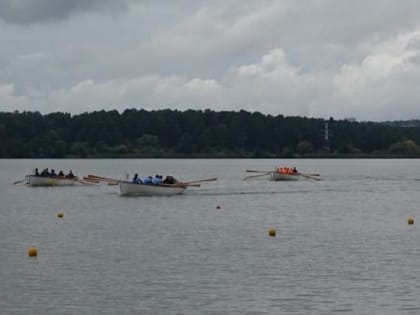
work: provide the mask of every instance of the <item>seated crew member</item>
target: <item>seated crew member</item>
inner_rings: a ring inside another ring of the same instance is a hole
[[[178,182],[174,177],[169,175],[168,177],[167,175],[163,182],[165,184],[176,184]]]
[[[50,176],[51,177],[57,177],[57,174],[56,174],[54,169],[51,169]]]
[[[142,184],[143,183],[141,179],[140,178],[136,172],[132,180],[133,184],[134,183]]]
[[[152,183],[155,185],[161,184],[162,182],[162,176],[158,175],[154,175],[156,176],[152,179]]]
[[[65,176],[62,170],[60,170],[58,174],[59,177],[64,177]]]
[[[153,182],[152,183],[153,178],[152,176],[148,176],[144,178],[143,178],[142,182],[144,183],[142,184],[152,184]]]
[[[37,167],[35,170],[35,174],[33,175],[37,176],[41,176],[40,175]]]
[[[74,178],[74,176],[71,169],[70,169],[68,174],[65,176],[68,178]]]
[[[46,177],[48,177],[50,174],[48,168],[47,168],[43,169],[43,171],[41,172],[41,176]]]
[[[133,183],[137,183],[138,178],[138,174],[136,173],[135,173],[133,178],[132,181]]]

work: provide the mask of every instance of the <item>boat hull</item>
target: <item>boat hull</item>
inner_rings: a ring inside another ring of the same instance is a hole
[[[77,184],[78,183],[78,179],[77,177],[71,178],[73,179],[67,178],[49,177],[45,177],[32,175],[28,175],[27,178],[29,187],[30,186],[37,186],[41,187],[42,186],[46,187],[55,186],[73,186]]]
[[[276,181],[295,181],[300,179],[300,175],[298,174],[285,174],[277,172],[272,172],[270,175],[271,180]]]
[[[181,186],[159,185],[151,185],[141,184],[126,182],[120,182],[119,184],[120,192],[121,196],[166,196],[177,195],[182,194],[185,190],[187,186]]]

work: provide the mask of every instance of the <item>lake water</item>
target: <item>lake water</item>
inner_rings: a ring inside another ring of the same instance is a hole
[[[267,159],[233,160],[117,160],[0,160],[0,314],[276,314],[326,314],[337,313],[372,314],[420,314],[420,160],[271,160]],[[36,168],[72,169],[76,175],[94,174],[118,178],[137,172],[141,175],[172,174],[182,181],[218,177],[216,182],[203,183],[201,187],[188,189],[184,195],[168,197],[120,197],[116,186],[37,188],[11,184]],[[246,169],[271,170],[276,165],[296,166],[302,173],[320,173],[322,181],[272,182],[265,178],[243,181]],[[32,244],[38,248],[38,258],[28,258],[27,251]],[[277,229],[277,237],[269,237],[267,232],[272,227]],[[409,215],[417,219],[414,225],[407,225]],[[57,211],[63,211],[65,217],[57,219]]]

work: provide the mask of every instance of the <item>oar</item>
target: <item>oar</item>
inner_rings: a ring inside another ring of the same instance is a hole
[[[93,178],[95,180],[109,182],[119,182],[122,181],[117,179],[104,177],[94,175],[88,175],[88,177]]]
[[[243,178],[243,180],[247,180],[253,178],[255,178],[263,176],[269,175],[274,172],[272,171],[268,171],[270,172],[262,173],[264,174],[254,175],[248,176]]]
[[[181,184],[193,184],[203,182],[215,181],[218,179],[216,178],[208,178],[210,179],[205,179],[192,181],[186,182],[181,182]]]
[[[16,185],[25,181],[27,181],[26,177],[25,179],[14,182],[13,184]]]
[[[95,179],[88,177],[83,177],[83,180],[88,182],[95,183],[96,183],[96,184],[100,182],[100,180]]]
[[[309,178],[315,180],[319,180],[321,179],[313,176],[312,176],[309,174],[298,173],[298,175],[300,175],[306,178]]]
[[[201,187],[201,185],[199,184],[186,184],[183,186],[192,187]]]
[[[261,173],[266,173],[270,171],[265,171],[251,170],[246,170],[246,172]]]
[[[159,186],[172,187],[201,187],[201,185],[199,184],[184,183],[180,182],[181,183],[171,184],[159,184]]]

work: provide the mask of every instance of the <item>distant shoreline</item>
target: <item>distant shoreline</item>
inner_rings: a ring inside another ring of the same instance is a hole
[[[126,154],[122,155],[108,154],[102,155],[82,156],[69,156],[57,158],[58,157],[1,157],[2,160],[11,159],[36,159],[40,160],[45,159],[56,159],[60,160],[73,159],[420,159],[420,155],[383,154],[318,154],[296,155],[269,155],[259,154],[256,156],[248,155],[214,154],[191,154],[187,155],[177,154],[160,154],[156,155],[142,154]]]

